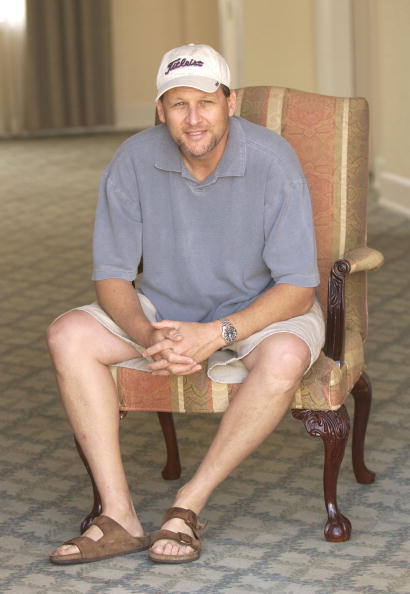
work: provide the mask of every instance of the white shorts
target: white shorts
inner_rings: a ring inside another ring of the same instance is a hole
[[[269,336],[279,333],[289,333],[297,336],[305,342],[309,348],[311,355],[310,365],[306,371],[307,372],[318,357],[323,346],[325,337],[325,327],[323,314],[319,303],[316,299],[309,313],[284,321],[274,323],[244,339],[236,342],[215,352],[208,360],[208,375],[211,380],[221,383],[241,383],[249,373],[241,359],[251,352],[259,343]],[[92,303],[75,309],[87,312],[97,320],[108,330],[135,348],[138,353],[144,352],[145,348],[137,343],[118,326],[99,305],[96,301]],[[140,355],[135,358],[114,364],[115,366],[131,368],[143,371],[150,372],[147,360]],[[146,296],[138,292],[141,305],[145,315],[149,321],[156,321],[156,308]]]

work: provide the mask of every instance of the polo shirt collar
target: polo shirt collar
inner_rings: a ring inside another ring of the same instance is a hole
[[[216,169],[206,181],[216,181],[217,177],[244,176],[246,165],[246,141],[245,134],[238,118],[234,116],[230,118],[230,126],[227,144],[223,155]],[[186,177],[191,177],[184,165],[178,148],[169,134],[168,130],[164,124],[161,124],[163,131],[162,140],[158,147],[158,151],[155,163],[156,167],[165,171],[177,172]]]

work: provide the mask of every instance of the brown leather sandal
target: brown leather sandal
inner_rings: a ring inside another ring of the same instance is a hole
[[[96,541],[86,536],[75,537],[62,544],[67,545],[74,545],[78,547],[79,552],[65,555],[49,555],[50,562],[61,565],[68,565],[82,563],[88,563],[116,556],[134,553],[148,549],[152,541],[149,535],[145,535],[141,537],[133,537],[119,524],[114,520],[106,516],[102,515],[94,519],[92,523],[100,528],[103,534],[101,538]]]
[[[194,537],[181,532],[177,533],[166,529],[161,529],[152,534],[152,544],[161,539],[172,540],[177,542],[182,545],[189,545],[194,551],[183,555],[171,555],[155,553],[150,548],[149,557],[152,561],[159,563],[185,563],[197,560],[200,556],[202,546],[201,545],[200,537],[208,522],[199,522],[197,516],[192,510],[176,507],[172,507],[165,512],[162,524],[173,518],[179,518],[183,520],[188,527],[192,530]]]

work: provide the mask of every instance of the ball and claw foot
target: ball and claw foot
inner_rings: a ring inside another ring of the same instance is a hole
[[[337,515],[329,518],[325,526],[324,533],[325,539],[330,542],[343,542],[349,540],[351,535],[351,521],[340,513]]]

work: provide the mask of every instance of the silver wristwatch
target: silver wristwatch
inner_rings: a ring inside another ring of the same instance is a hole
[[[221,335],[227,345],[229,345],[236,341],[237,337],[237,331],[234,325],[233,325],[229,319],[222,319],[220,320],[221,324]]]

